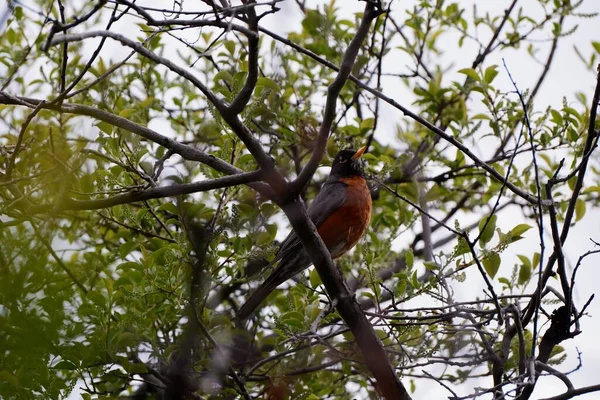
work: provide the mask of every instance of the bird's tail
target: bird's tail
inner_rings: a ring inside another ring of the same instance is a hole
[[[250,317],[267,296],[281,284],[305,269],[311,264],[304,252],[299,252],[283,258],[273,272],[269,276],[256,290],[244,304],[240,309],[238,313],[238,318],[243,321]]]
[[[238,313],[238,318],[243,321],[249,318],[269,294],[280,284],[280,277],[276,269],[252,294],[248,300],[243,304]]]

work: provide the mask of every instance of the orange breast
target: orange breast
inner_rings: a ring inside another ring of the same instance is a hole
[[[346,189],[346,200],[343,206],[338,209],[323,222],[317,229],[324,242],[330,251],[333,258],[338,258],[354,247],[364,234],[370,222],[372,206],[370,191],[364,178],[360,177],[340,178],[340,180],[348,185]]]

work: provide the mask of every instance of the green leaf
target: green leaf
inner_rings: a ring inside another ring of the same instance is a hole
[[[305,324],[301,321],[304,321],[305,317],[299,312],[295,311],[291,311],[285,313],[281,315],[279,319],[284,323],[294,328],[303,328]]]
[[[408,269],[412,269],[412,268],[414,264],[414,255],[412,251],[413,250],[409,250],[405,252],[405,261]]]
[[[17,21],[20,21],[23,17],[24,16],[23,9],[22,7],[15,7],[13,11],[15,17]]]
[[[431,271],[435,271],[439,269],[439,267],[437,263],[431,261],[427,261],[423,263],[426,269],[430,270]]]
[[[106,298],[100,293],[96,291],[89,291],[86,296],[90,300],[95,304],[100,307],[105,307],[106,303]]]
[[[533,256],[532,265],[533,268],[537,267],[539,265],[541,256],[539,252],[535,252]]]
[[[133,374],[143,374],[148,372],[148,368],[145,364],[141,363],[134,363],[129,365],[127,369],[126,369],[128,373]]]
[[[178,208],[177,207],[174,203],[165,203],[160,206],[159,206],[157,210],[162,211],[167,211],[173,214],[177,215],[179,212]]]
[[[11,384],[12,386],[19,387],[19,382],[17,378],[14,375],[7,371],[0,371],[0,382],[5,382]]]
[[[484,75],[484,79],[486,83],[490,84],[498,74],[497,68],[496,64],[485,69]]]
[[[526,265],[530,267],[532,266],[531,262],[528,257],[527,257],[524,255],[517,255],[517,256],[520,260],[523,265]]]
[[[103,132],[109,135],[111,135],[113,131],[113,125],[103,121],[96,123],[96,126]]]
[[[562,116],[557,110],[551,109],[550,112],[552,117],[552,121],[559,125],[559,126],[563,124],[563,120]]]
[[[480,81],[480,78],[478,74],[474,69],[470,68],[465,68],[458,71],[458,72],[468,76],[470,78],[478,82]]]
[[[315,267],[310,271],[309,278],[311,285],[312,288],[317,288],[322,282],[320,277]]]
[[[576,221],[577,221],[581,220],[584,216],[586,212],[586,204],[584,200],[580,199],[579,198],[576,202],[575,209]]]
[[[70,361],[66,360],[62,360],[56,364],[53,368],[58,369],[73,370],[77,369],[77,366]]]
[[[532,269],[530,265],[522,264],[519,269],[518,278],[518,285],[522,285],[528,282],[531,277],[532,271]]]
[[[280,92],[280,86],[274,81],[268,78],[264,77],[259,77],[257,80],[256,86],[260,86],[268,88],[272,90],[277,93]]]
[[[493,254],[482,260],[482,263],[485,270],[489,276],[493,279],[498,271],[501,263],[501,259],[499,255],[497,254]]]
[[[480,238],[480,243],[482,247],[492,239],[494,235],[496,226],[497,216],[498,215],[494,214],[488,218],[482,218],[479,224]]]
[[[234,80],[232,76],[228,71],[224,70],[223,70],[214,75],[213,81],[218,82],[221,80],[225,81],[228,85],[233,85]]]
[[[514,237],[519,237],[521,236],[530,229],[533,227],[527,224],[519,224],[510,231],[510,234]]]
[[[138,108],[142,109],[146,109],[151,107],[155,100],[155,97],[148,97],[148,98],[144,100],[137,105]]]
[[[135,112],[136,110],[132,108],[128,108],[130,109],[125,109],[120,112],[119,115],[120,117],[127,118]]]
[[[119,348],[130,347],[135,347],[137,344],[137,337],[131,332],[121,332],[117,337],[116,341],[117,345]]]
[[[127,242],[123,243],[119,249],[119,254],[123,260],[132,250],[133,250],[138,247],[139,244],[135,241],[125,241]]]
[[[367,119],[363,119],[360,123],[360,127],[361,131],[367,131],[373,128],[374,126],[374,118],[365,118]]]
[[[230,40],[226,40],[224,44],[225,48],[228,50],[231,55],[234,55],[236,51],[236,47],[235,42],[234,42]]]

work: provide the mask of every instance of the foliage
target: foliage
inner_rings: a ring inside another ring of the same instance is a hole
[[[183,375],[186,390],[214,399],[251,396],[301,399],[378,397],[378,388],[355,340],[329,298],[315,269],[273,293],[253,321],[244,327],[235,321],[236,309],[268,272],[246,268],[258,259],[271,259],[289,228],[278,205],[262,188],[275,186],[268,176],[197,191],[191,184],[265,168],[235,122],[248,129],[284,177],[295,178],[316,150],[328,91],[363,18],[363,13],[349,13],[340,2],[311,7],[298,0],[303,23],[284,39],[266,29],[258,32],[258,74],[253,85],[252,18],[282,18],[278,1],[223,9],[216,5],[163,11],[127,2],[38,2],[29,8],[16,2],[0,40],[1,84],[0,199],[0,395],[4,398],[66,398],[77,385],[84,398],[111,398],[128,394],[166,396]],[[573,93],[565,87],[563,104],[537,107],[539,89],[548,83],[544,71],[536,81],[509,90],[498,81],[511,71],[491,62],[520,47],[549,68],[554,61],[551,48],[575,31],[577,18],[597,18],[578,11],[583,2],[538,0],[497,15],[464,9],[461,2],[421,1],[405,11],[397,1],[373,22],[351,68],[352,77],[342,88],[322,164],[327,167],[338,149],[370,144],[365,159],[373,187],[374,210],[370,230],[353,252],[338,261],[344,275],[370,320],[402,382],[413,390],[430,378],[455,388],[477,375],[489,378],[479,395],[506,393],[528,398],[524,383],[535,385],[527,359],[545,349],[543,322],[556,320],[540,313],[539,294],[552,310],[558,301],[571,307],[574,278],[565,279],[563,244],[570,226],[584,221],[586,212],[598,206],[598,164],[591,155],[598,129],[591,93]],[[581,332],[578,326],[568,327],[543,363],[559,369],[566,356],[560,342]],[[248,84],[252,95],[239,115],[229,115],[206,95],[208,91],[228,105],[243,97]],[[394,138],[381,128],[384,103],[393,105],[397,122]],[[327,172],[320,169],[301,194],[307,202],[315,196]],[[600,46],[593,41],[591,56],[578,46],[576,51],[590,70],[595,66]],[[385,89],[389,86],[413,93],[411,104]],[[558,271],[559,291],[547,293],[551,271]],[[469,282],[487,281],[486,294],[469,291]],[[531,242],[528,253],[514,256],[515,242]],[[479,49],[473,60],[465,56],[467,47]],[[163,194],[166,187],[182,188],[178,195]],[[123,37],[94,36],[103,29]],[[101,201],[116,198],[109,207]],[[583,304],[572,304],[581,313]]]

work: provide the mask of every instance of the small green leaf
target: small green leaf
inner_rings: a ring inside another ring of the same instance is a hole
[[[408,269],[412,269],[412,268],[414,264],[414,255],[411,249],[405,252],[405,261]]]
[[[235,54],[236,46],[235,47],[235,42],[231,41],[232,40],[227,40],[224,44],[226,49],[230,52],[231,55]]]
[[[484,75],[484,79],[487,84],[491,83],[498,74],[497,68],[496,64],[485,69]]]
[[[97,305],[97,306],[104,307],[106,303],[106,300],[104,296],[100,293],[95,291],[92,291],[87,293],[87,298]]]
[[[145,109],[151,107],[151,106],[155,100],[155,98],[153,97],[148,97],[148,98],[138,104],[138,108]]]
[[[96,125],[100,130],[108,134],[109,135],[111,135],[113,131],[113,126],[107,122],[101,121],[102,122],[98,122]]]
[[[120,117],[127,118],[131,115],[137,110],[130,108],[129,109],[125,109],[120,112],[119,115]]]
[[[177,207],[174,203],[165,203],[160,206],[159,206],[157,210],[162,211],[166,211],[177,215],[179,211]]]
[[[304,316],[300,313],[296,311],[292,311],[290,312],[284,313],[280,318],[281,321],[287,325],[294,328],[303,328],[304,326],[303,322],[301,321],[304,321]]]
[[[118,270],[127,270],[131,269],[138,270],[142,270],[143,268],[144,267],[140,264],[136,262],[125,262],[120,264],[115,268]]]
[[[316,305],[311,304],[307,306],[305,310],[305,315],[310,319],[308,320],[312,323],[317,318],[321,311],[319,307]]]
[[[278,84],[274,81],[268,78],[264,77],[259,77],[257,81],[256,86],[260,86],[268,88],[276,92],[280,92],[280,88]]]
[[[363,130],[367,131],[373,128],[374,126],[374,118],[366,118],[360,122],[360,129]]]
[[[13,11],[15,17],[17,21],[19,21],[23,18],[24,14],[22,7],[15,7]],[[9,2],[8,4],[10,4]],[[595,43],[594,41],[593,43]]]
[[[522,285],[528,282],[531,277],[531,275],[532,269],[530,265],[522,264],[519,269],[518,278],[518,285]]]
[[[275,238],[277,231],[277,224],[265,224],[265,228],[271,238],[271,240]]]
[[[559,125],[559,126],[563,124],[563,120],[562,116],[557,110],[551,109],[550,112],[552,117],[552,121]]]
[[[532,267],[534,268],[538,266],[539,265],[541,256],[539,252],[535,252],[533,256],[532,263]]]
[[[14,375],[7,371],[0,371],[0,382],[5,382],[10,384],[16,387],[19,387],[19,382],[17,378]]]
[[[480,243],[482,247],[492,239],[494,235],[497,220],[497,216],[494,214],[488,218],[484,218],[480,221],[479,225],[480,237]]]
[[[311,285],[311,287],[314,288],[318,287],[322,282],[320,277],[315,267],[310,271],[309,278]]]
[[[526,265],[530,267],[532,266],[531,262],[528,257],[527,257],[524,255],[517,255],[518,259],[519,258],[523,265]]]
[[[121,348],[128,347],[132,347],[136,346],[137,342],[137,339],[135,335],[131,332],[121,332],[117,337],[116,342],[118,347]]]
[[[231,74],[227,71],[223,70],[214,75],[214,79],[213,77],[214,82],[218,82],[221,80],[225,81],[228,85],[233,85],[233,78]]]
[[[127,368],[127,372],[131,374],[143,374],[148,372],[148,369],[146,365],[142,363],[135,363],[131,365]]]
[[[119,249],[119,253],[122,259],[123,259],[134,249],[138,247],[138,245],[137,241],[136,241],[130,240],[132,241],[127,241],[121,245]]]
[[[56,364],[53,368],[58,369],[73,370],[77,369],[77,366],[70,361],[66,360],[62,360]]]
[[[426,269],[427,269],[431,271],[435,271],[439,269],[439,267],[437,264],[437,263],[431,261],[427,261],[423,263]]]
[[[533,227],[527,224],[519,224],[510,231],[510,233],[513,237],[517,237],[520,236]]]
[[[397,284],[396,288],[398,292],[398,295],[403,295],[406,293],[407,285],[407,280],[405,279],[400,279]]]
[[[576,202],[575,210],[576,220],[577,221],[581,220],[584,216],[586,212],[586,205],[584,200],[580,199],[579,198]]]
[[[478,82],[480,81],[480,77],[479,76],[475,70],[471,68],[465,68],[458,71],[458,72],[466,75],[470,78]]]
[[[501,259],[499,255],[497,254],[493,254],[488,257],[482,260],[482,263],[485,270],[492,279],[494,278],[499,269],[501,263]]]

